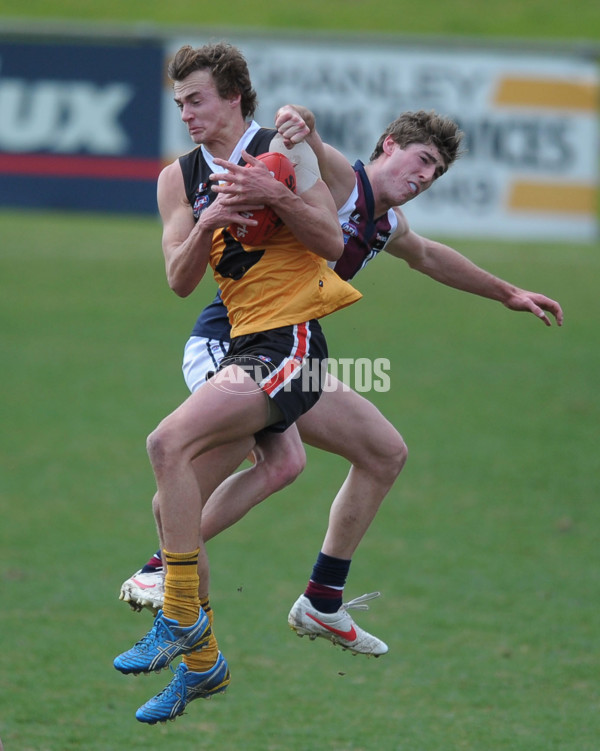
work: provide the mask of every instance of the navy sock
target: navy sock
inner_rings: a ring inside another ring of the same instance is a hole
[[[161,552],[160,550],[155,553],[143,567],[141,570],[142,573],[147,573],[154,572],[159,569],[163,569],[163,565]]]
[[[321,612],[330,613],[336,612],[342,604],[344,588],[349,571],[351,560],[339,559],[320,552],[304,594],[315,608]]]

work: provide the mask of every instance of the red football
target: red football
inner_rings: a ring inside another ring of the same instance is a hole
[[[248,225],[240,223],[233,223],[228,228],[233,237],[246,245],[254,246],[259,245],[271,237],[281,224],[281,220],[270,207],[266,206],[262,209],[242,213],[249,219],[257,220],[258,225]],[[284,155],[277,152],[266,152],[255,157],[265,163],[274,177],[294,192],[296,191],[296,178],[293,163]]]

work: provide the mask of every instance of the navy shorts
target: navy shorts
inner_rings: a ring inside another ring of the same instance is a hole
[[[220,363],[219,370],[231,364],[236,364],[248,373],[262,390],[273,400],[283,415],[282,420],[266,427],[268,431],[283,432],[318,401],[321,394],[327,366],[327,344],[318,320],[310,321],[232,338],[227,354]]]

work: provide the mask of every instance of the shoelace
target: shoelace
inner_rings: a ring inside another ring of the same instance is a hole
[[[365,611],[369,609],[369,605],[365,604],[368,601],[375,598],[380,596],[382,594],[379,592],[371,592],[373,593],[364,594],[347,602],[342,604],[341,609],[347,610],[352,609],[360,610]]]
[[[183,676],[183,672],[180,668],[174,669],[172,665],[167,666],[173,675],[173,677],[167,686],[154,697],[154,700],[169,697],[174,694],[178,696],[185,696],[186,691],[185,682]]]
[[[135,647],[137,647],[139,651],[147,651],[150,647],[155,645],[156,640],[161,638],[161,631],[167,631],[166,625],[161,620],[156,620],[151,630],[140,640],[136,643]]]

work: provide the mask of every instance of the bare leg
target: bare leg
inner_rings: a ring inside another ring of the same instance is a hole
[[[304,448],[296,428],[294,427],[282,433],[263,433],[258,447],[253,436],[211,450],[193,460],[193,467],[202,498],[209,498],[202,511],[201,527],[202,539],[206,542],[239,520],[256,504],[293,481],[304,468],[306,458]],[[158,492],[153,498],[153,511],[156,523],[161,551],[165,548]],[[252,451],[256,464],[261,463],[264,471],[254,472],[254,467],[232,474],[242,462]],[[201,560],[198,567],[200,586],[199,597],[204,597],[205,561]],[[218,478],[227,474],[227,479],[218,486]],[[166,564],[163,560],[163,567],[166,573]]]
[[[274,493],[293,482],[305,467],[306,455],[296,428],[280,433],[264,433],[254,449],[255,465],[230,476],[211,495],[204,508],[202,516],[202,530],[205,542],[209,540],[238,521],[253,507]],[[206,457],[201,457],[194,463],[197,477],[203,473],[199,462]]]
[[[344,457],[351,463],[349,474],[331,506],[328,527],[321,551],[330,556],[347,560],[351,558],[375,516],[384,498],[404,466],[407,456],[406,446],[401,436],[373,404],[329,375],[330,380],[317,405],[298,420],[297,425],[303,440],[310,445]],[[254,506],[293,480],[304,466],[305,457],[298,447],[297,433],[289,430],[282,434],[270,434],[256,449],[257,460],[254,466],[229,477],[212,494],[202,513],[202,531],[205,542],[240,519]],[[229,467],[233,470],[245,456],[250,444],[242,442],[234,446],[224,446],[196,458],[192,464],[199,484],[204,487],[203,498],[212,492],[218,476],[223,476]]]
[[[209,566],[201,531],[201,522],[203,499],[193,466],[193,459],[216,447],[249,438],[268,424],[268,407],[266,394],[257,391],[254,381],[237,366],[230,366],[220,373],[223,379],[232,378],[228,390],[219,390],[217,381],[207,383],[199,389],[168,417],[164,419],[148,438],[147,447],[156,479],[162,539],[166,548],[174,553],[184,553],[200,547],[199,566],[201,594],[207,594],[209,586]],[[222,472],[215,471],[213,482],[219,482],[227,478]],[[231,392],[232,383],[236,383],[236,393]]]
[[[193,462],[193,468],[202,498],[210,498],[202,512],[202,519],[201,526],[203,539],[206,541],[219,532],[211,532],[216,523],[220,532],[238,519],[231,520],[226,503],[222,504],[223,518],[220,522],[218,513],[212,524],[206,520],[206,512],[211,504],[210,499],[215,488],[225,486],[237,475],[233,474],[243,461],[253,450],[256,444],[254,436],[215,448],[197,457]],[[152,503],[153,512],[156,522],[160,548],[164,549],[164,538],[162,527],[159,498],[158,493],[155,493]],[[219,478],[226,474],[229,478],[219,485]],[[246,497],[241,493],[230,500],[233,500]],[[244,516],[244,510],[239,516]]]
[[[302,439],[309,444],[344,457],[351,463],[350,472],[331,506],[328,527],[322,548],[323,553],[337,558],[350,559],[374,518],[384,498],[404,466],[407,456],[407,448],[401,436],[373,404],[338,381],[329,375],[330,381],[316,407],[301,417],[297,423]]]
[[[302,440],[310,445],[344,457],[352,464],[349,473],[331,507],[328,530],[323,545],[323,552],[335,557],[350,559],[377,512],[384,498],[402,469],[407,457],[406,445],[398,432],[370,402],[329,375],[330,380],[317,405],[296,421]],[[204,539],[208,540],[243,517],[250,509],[293,480],[304,465],[305,457],[300,455],[295,435],[272,434],[257,447],[258,460],[255,465],[232,476],[214,492],[204,508],[202,520]],[[201,475],[200,468],[205,457],[195,461],[196,472]]]

